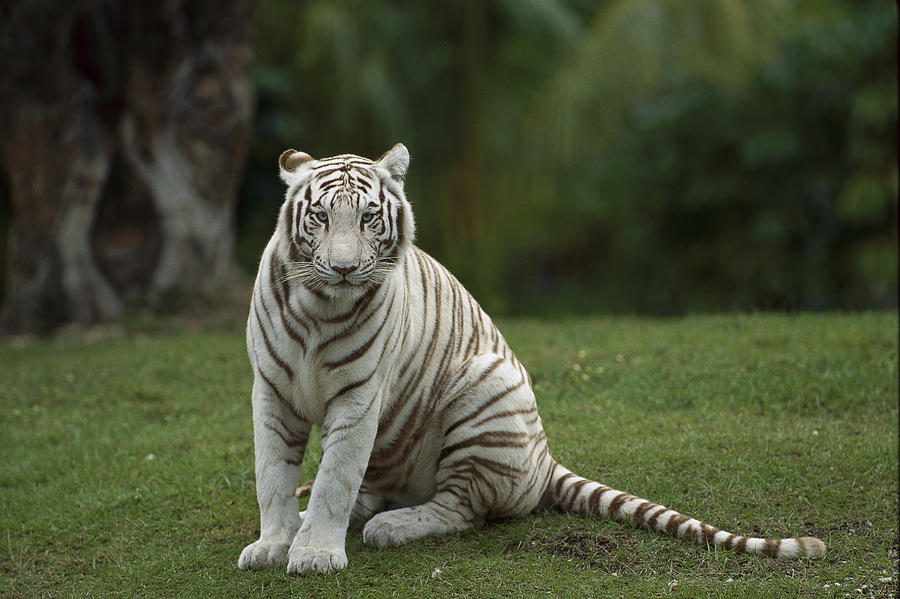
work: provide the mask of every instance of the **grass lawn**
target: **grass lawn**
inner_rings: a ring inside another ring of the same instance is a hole
[[[898,582],[898,318],[894,313],[836,315],[726,315],[677,319],[605,318],[560,321],[508,320],[498,324],[531,373],[554,457],[575,471],[738,533],[774,536],[816,535],[829,546],[825,559],[788,561],[714,551],[614,521],[545,512],[395,549],[373,550],[362,545],[358,528],[348,534],[349,567],[335,576],[288,577],[282,569],[251,573],[236,569],[240,549],[258,537],[258,517],[254,487],[249,371],[240,323],[219,324],[195,333],[169,325],[130,327],[113,335],[35,340],[0,339],[0,597],[814,597],[894,597]],[[301,483],[313,479],[318,452],[311,446]]]

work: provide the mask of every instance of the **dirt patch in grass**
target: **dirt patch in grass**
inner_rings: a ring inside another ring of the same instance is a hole
[[[548,555],[571,563],[576,570],[608,570],[614,560],[610,559],[611,554],[615,554],[621,548],[621,543],[611,537],[581,530],[569,530],[554,534],[532,536],[526,542],[513,545],[507,548],[507,553],[517,553],[521,551]]]
[[[617,544],[612,540],[581,531],[567,531],[555,537],[549,548],[551,554],[558,557],[579,562],[592,569],[596,569],[600,564],[599,558],[618,548]]]

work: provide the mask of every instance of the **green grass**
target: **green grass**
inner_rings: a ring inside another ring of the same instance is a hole
[[[825,559],[789,561],[712,551],[613,521],[546,512],[385,551],[363,547],[358,529],[348,533],[349,568],[334,576],[288,577],[281,569],[252,573],[236,569],[240,549],[257,537],[249,395],[251,378],[239,323],[190,333],[161,324],[150,334],[131,331],[98,338],[66,337],[53,340],[0,340],[0,596],[5,597],[736,597],[891,597],[897,591],[898,509],[898,320],[895,314],[874,313],[850,315],[732,315],[665,320],[608,318],[559,321],[507,320],[499,325],[532,374],[554,457],[576,471],[736,532],[781,536],[816,534],[829,546]],[[314,477],[316,448],[304,468],[304,481]]]

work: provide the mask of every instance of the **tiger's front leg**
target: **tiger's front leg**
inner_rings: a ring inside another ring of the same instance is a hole
[[[278,565],[284,565],[287,561],[288,550],[301,522],[294,493],[300,474],[301,465],[310,432],[310,423],[301,418],[285,400],[257,373],[252,392],[256,483],[257,498],[260,512],[260,538],[242,551],[238,563],[240,569],[260,569]]]
[[[287,570],[289,574],[304,574],[312,572],[332,572],[346,567],[345,539],[351,513],[356,501],[377,432],[380,395],[374,385],[367,384],[342,396],[337,396],[329,402],[322,429],[322,457],[302,524],[290,547]]]

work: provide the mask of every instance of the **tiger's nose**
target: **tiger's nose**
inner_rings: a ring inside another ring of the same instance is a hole
[[[330,266],[333,270],[344,276],[348,275],[353,271],[357,269],[358,265],[356,264],[334,264]]]

